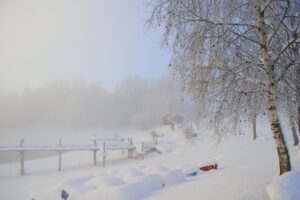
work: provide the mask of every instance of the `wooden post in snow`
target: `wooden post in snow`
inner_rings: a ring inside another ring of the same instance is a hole
[[[61,171],[62,169],[62,162],[61,157],[62,151],[61,153],[62,142],[60,138],[59,140],[59,148],[58,152],[59,156],[59,162],[58,171]]]
[[[105,166],[106,158],[106,154],[105,147],[105,145],[106,147],[105,142],[103,142],[103,169]]]
[[[144,160],[144,142],[142,140],[142,160]]]
[[[127,149],[128,153],[128,160],[130,157],[130,149]],[[128,138],[128,142],[130,145],[130,138]]]
[[[97,164],[97,156],[96,158],[97,154],[97,148],[96,150],[97,146],[97,143],[95,137],[93,140],[94,145],[93,156],[93,163],[95,167]]]
[[[25,154],[24,150],[21,150],[20,153],[20,175],[23,176],[25,175],[25,167],[24,163],[25,161],[25,157],[24,152]],[[24,143],[24,139],[22,138],[20,141],[20,147],[23,147]]]
[[[133,151],[134,150],[130,149],[130,157],[132,160],[133,156]],[[130,144],[132,147],[133,143],[132,138],[130,138]]]

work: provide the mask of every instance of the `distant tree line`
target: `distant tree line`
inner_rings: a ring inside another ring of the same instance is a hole
[[[128,77],[113,91],[109,91],[105,89],[99,84],[90,84],[83,82],[52,81],[37,89],[27,89],[20,95],[1,95],[0,100],[0,128],[39,126],[55,124],[70,126],[74,128],[97,127],[108,127],[135,126],[143,128],[149,128],[163,123],[163,116],[171,112],[178,113],[184,112],[184,105],[178,84],[175,84],[167,75],[160,78],[151,80],[146,80],[139,77]]]

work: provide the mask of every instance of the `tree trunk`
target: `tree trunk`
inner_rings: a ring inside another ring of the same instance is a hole
[[[256,140],[257,138],[257,129],[256,131],[257,125],[257,104],[256,106],[257,101],[257,97],[255,95],[254,98],[252,101],[252,128],[253,136],[253,140]]]
[[[292,109],[291,106],[292,106],[290,102],[287,102],[288,106],[288,117],[291,130],[293,138],[294,146],[297,146],[299,143],[299,141],[296,128],[293,115],[292,113]]]
[[[258,27],[258,32],[260,45],[263,61],[264,67],[266,68],[268,76],[268,87],[267,104],[267,108],[269,117],[269,121],[274,139],[277,147],[277,151],[279,160],[280,175],[291,170],[290,159],[288,149],[285,142],[278,116],[278,105],[277,83],[275,77],[275,70],[274,65],[271,64],[270,57],[267,46],[267,38],[265,21],[264,17],[264,13],[261,9],[259,0],[253,0],[254,7],[256,11],[256,20]]]
[[[297,113],[297,120],[296,120],[298,127],[298,132],[300,135],[300,82],[299,84],[300,80],[296,85],[296,97]],[[300,66],[299,66],[296,72],[298,75],[299,78],[300,76]]]
[[[277,151],[279,159],[279,161],[280,175],[291,170],[291,167],[289,153],[284,139],[284,135],[283,135],[280,122],[279,122],[277,102],[277,89],[275,86],[275,77],[273,73],[270,78],[270,84],[268,94],[268,99],[267,106],[269,117],[269,121],[273,135],[273,137],[277,146]]]
[[[253,116],[252,121],[253,135],[253,140],[256,140],[257,138],[256,123],[256,113],[254,113]]]
[[[169,104],[169,112],[168,116],[169,114],[170,126],[172,131],[175,131],[174,117],[173,106],[172,108],[171,104]]]
[[[293,137],[294,146],[297,146],[299,143],[299,141],[296,128],[294,121],[291,115],[290,114],[289,119],[290,124]]]
[[[300,135],[300,106],[298,106],[298,122],[297,120],[298,128],[298,132]]]

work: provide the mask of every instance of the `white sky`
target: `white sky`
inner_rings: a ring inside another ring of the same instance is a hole
[[[104,87],[111,89],[128,75],[138,75],[151,78],[159,76],[167,71],[168,53],[160,49],[161,35],[159,30],[148,30],[145,26],[145,21],[149,14],[142,0],[0,0],[0,93],[20,92],[27,87],[35,88],[50,80],[82,80],[96,82],[101,82]]]

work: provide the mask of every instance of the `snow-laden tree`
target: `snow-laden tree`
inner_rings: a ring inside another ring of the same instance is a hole
[[[181,79],[187,90],[199,104],[206,103],[206,111],[210,116],[217,135],[221,136],[224,132],[236,127],[232,121],[238,121],[242,115],[253,115],[254,106],[253,101],[260,101],[265,100],[268,117],[274,139],[276,143],[279,162],[280,174],[290,171],[291,167],[289,154],[282,131],[279,117],[279,95],[280,88],[286,88],[299,94],[299,89],[292,87],[291,83],[299,85],[298,75],[291,73],[294,69],[299,71],[299,27],[300,23],[299,8],[299,1],[295,0],[286,1],[266,0],[233,0],[229,1],[221,0],[150,0],[149,5],[153,11],[148,23],[153,26],[161,26],[164,30],[163,44],[171,49],[173,56],[169,65]],[[290,49],[294,49],[292,54]]]

